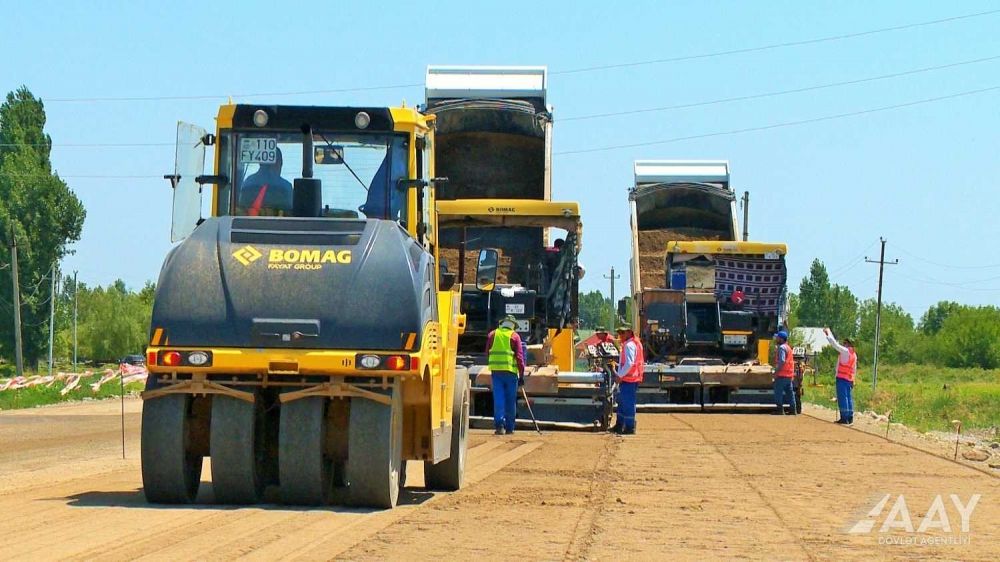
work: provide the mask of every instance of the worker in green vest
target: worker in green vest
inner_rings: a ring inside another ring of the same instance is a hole
[[[497,329],[490,332],[487,339],[488,365],[492,375],[492,390],[493,396],[495,435],[513,434],[515,429],[517,386],[524,383],[525,356],[521,338],[516,331],[517,321],[512,315],[508,315],[500,321]]]

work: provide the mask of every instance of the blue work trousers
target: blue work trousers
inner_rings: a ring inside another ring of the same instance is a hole
[[[854,408],[853,397],[853,383],[841,378],[836,378],[836,385],[837,401],[841,419],[848,423],[853,423]]]
[[[638,382],[619,382],[619,394],[617,406],[617,416],[616,425],[620,424],[625,430],[634,430],[636,423],[636,411]]]
[[[791,408],[791,413],[796,414],[796,400],[793,385],[793,379],[788,377],[775,377],[774,384],[774,397],[776,406],[780,412],[782,411],[787,397],[787,401]]]
[[[492,376],[492,389],[494,409],[494,424],[496,429],[503,428],[509,433],[515,430],[518,378],[516,374],[505,371],[493,371]]]

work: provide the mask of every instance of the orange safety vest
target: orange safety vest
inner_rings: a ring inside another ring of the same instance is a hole
[[[837,372],[836,377],[847,381],[853,383],[855,378],[857,363],[857,354],[853,348],[848,348],[849,356],[847,363],[841,363],[838,358]]]
[[[625,353],[625,347],[629,341],[633,342],[636,347],[635,359],[627,372],[621,378],[622,382],[631,383],[641,382],[643,378],[644,368],[645,364],[643,347],[640,340],[634,336],[622,343],[621,357],[624,361]]]
[[[795,372],[793,351],[790,345],[786,342],[779,347],[786,349],[786,360],[779,370],[775,372],[775,377],[788,378],[795,378]]]

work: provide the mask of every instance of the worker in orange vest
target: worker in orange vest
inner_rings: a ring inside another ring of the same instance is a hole
[[[793,388],[793,382],[795,375],[793,351],[788,342],[788,333],[782,329],[774,335],[778,346],[774,372],[774,396],[777,410],[774,415],[782,415],[786,413],[784,407],[786,395],[790,406],[790,415],[797,415],[795,394]]]
[[[619,390],[616,421],[612,431],[619,434],[635,434],[636,426],[637,388],[643,377],[645,363],[642,344],[635,336],[631,327],[623,324],[616,329],[620,343],[620,361],[616,374]]]
[[[835,423],[849,425],[853,423],[854,408],[852,395],[855,377],[857,370],[857,355],[852,340],[844,337],[844,345],[839,344],[828,328],[824,328],[824,332],[830,345],[836,349],[839,354],[836,372],[836,387],[838,406],[840,417]]]

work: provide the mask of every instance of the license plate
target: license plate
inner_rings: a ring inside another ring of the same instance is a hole
[[[727,345],[746,345],[748,340],[746,335],[723,335],[723,343]]]
[[[525,310],[525,304],[521,303],[511,303],[505,305],[505,310],[507,314],[524,314]]]
[[[240,144],[240,163],[247,163],[272,164],[277,162],[277,138],[242,138]]]

